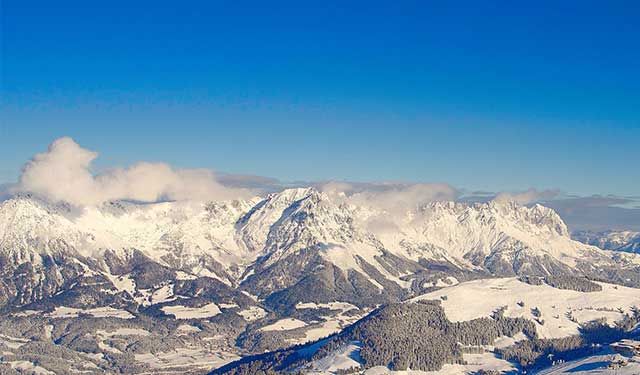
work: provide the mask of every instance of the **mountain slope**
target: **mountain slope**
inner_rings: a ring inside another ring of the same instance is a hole
[[[551,358],[567,360],[588,356],[610,343],[625,338],[635,337],[640,319],[640,294],[637,290],[608,284],[598,284],[601,290],[583,291],[564,289],[565,285],[530,284],[513,277],[471,281],[443,288],[402,303],[386,305],[333,336],[305,345],[244,358],[215,370],[211,374],[240,375],[271,371],[275,373],[352,374],[390,374],[394,371],[415,370],[462,374],[499,369],[511,373],[551,366]]]

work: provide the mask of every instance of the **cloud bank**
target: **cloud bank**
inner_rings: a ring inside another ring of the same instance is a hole
[[[175,169],[164,163],[139,162],[127,168],[113,168],[96,175],[91,172],[91,164],[98,157],[98,153],[83,148],[68,136],[53,141],[46,152],[37,154],[24,165],[18,184],[12,187],[12,192],[30,192],[52,201],[63,201],[78,205],[94,205],[113,200],[129,200],[145,202],[154,202],[164,200],[223,200],[250,196],[251,192],[247,189],[226,187],[216,180],[215,174],[211,170],[203,169]]]
[[[139,162],[127,168],[112,168],[98,174],[92,173],[91,165],[98,156],[96,152],[83,148],[70,138],[64,137],[53,142],[46,152],[37,154],[25,164],[18,182],[10,184],[0,184],[0,202],[15,193],[28,192],[51,201],[65,201],[77,206],[97,205],[110,200],[127,200],[143,202],[153,202],[169,200],[188,201],[224,200],[250,197],[278,191],[288,187],[305,186],[311,185],[345,203],[382,209],[386,214],[370,217],[368,225],[392,227],[406,216],[407,212],[432,201],[486,202],[492,200],[505,202],[512,201],[525,205],[538,202],[555,209],[573,230],[604,230],[611,229],[640,231],[640,210],[638,197],[593,196],[589,197],[568,196],[556,190],[539,190],[531,189],[521,192],[473,192],[466,194],[447,184],[426,184],[336,182],[307,182],[285,183],[273,178],[257,176],[224,174],[218,175],[207,169],[177,169],[163,163]]]
[[[432,184],[424,183],[408,184],[386,183],[356,184],[336,183],[330,183],[323,186],[323,191],[331,193],[341,193],[345,195],[351,204],[363,206],[372,206],[383,209],[390,212],[404,213],[407,211],[434,201],[448,201],[455,200],[458,195],[458,190],[447,184]]]
[[[337,195],[341,196],[350,203],[358,205],[374,206],[389,211],[405,211],[425,204],[434,201],[444,201],[455,200],[458,195],[458,190],[447,184],[433,184],[421,183],[411,184],[389,183],[362,183],[330,182],[320,186],[322,191],[331,195]]]
[[[447,184],[428,184],[424,183],[412,184],[388,183],[361,183],[329,182],[318,186],[322,191],[338,200],[361,207],[370,207],[380,211],[366,218],[363,224],[369,229],[378,233],[392,233],[400,231],[404,221],[410,218],[409,213],[415,213],[416,208],[434,201],[448,201],[455,200],[459,193],[456,189]]]

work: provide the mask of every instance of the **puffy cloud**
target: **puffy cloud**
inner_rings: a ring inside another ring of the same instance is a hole
[[[539,191],[535,189],[530,189],[523,192],[518,192],[514,193],[510,192],[502,192],[497,194],[493,200],[499,202],[515,202],[519,204],[527,204],[535,202],[544,201],[552,199],[559,195],[559,191],[553,190],[549,190]]]
[[[330,182],[318,185],[320,189],[336,199],[341,199],[347,203],[362,207],[370,207],[381,211],[367,218],[363,224],[370,230],[376,233],[394,233],[400,231],[405,220],[411,218],[407,214],[413,211],[418,207],[433,201],[448,201],[455,200],[459,194],[457,190],[448,184],[436,184],[366,183]]]
[[[356,205],[371,206],[383,209],[390,212],[405,212],[409,210],[433,201],[446,201],[455,200],[458,195],[458,190],[447,184],[429,184],[423,183],[411,184],[389,183],[363,183],[329,182],[321,186],[321,190],[329,194],[341,196],[346,200]]]
[[[64,201],[78,205],[95,205],[106,201],[119,199],[148,202],[164,200],[221,200],[249,196],[250,190],[225,187],[217,181],[213,172],[205,169],[175,169],[164,163],[139,162],[128,168],[114,168],[96,175],[91,173],[91,164],[98,157],[97,153],[83,148],[68,136],[56,140],[51,144],[46,152],[37,154],[24,166],[18,184],[12,188],[13,192],[31,192],[53,201]]]

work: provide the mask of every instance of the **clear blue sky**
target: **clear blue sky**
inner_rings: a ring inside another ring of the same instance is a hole
[[[558,189],[579,194],[640,195],[640,1],[625,1],[447,2],[317,2],[313,6],[304,2],[182,1],[2,1],[2,72],[0,114],[0,183],[16,180],[22,163],[57,137],[69,135],[84,147],[101,152],[97,166],[126,165],[139,160],[165,161],[179,167],[207,167],[226,172],[263,175],[288,180],[420,181],[449,183],[457,187],[483,190]]]

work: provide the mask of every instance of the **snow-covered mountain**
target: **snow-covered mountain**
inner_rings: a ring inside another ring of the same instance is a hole
[[[640,232],[628,231],[607,231],[601,232],[579,231],[572,234],[573,238],[581,242],[599,247],[606,250],[620,251],[632,253],[640,253]]]
[[[329,302],[338,297],[362,304],[378,304],[373,295],[382,294],[391,299],[397,299],[408,291],[424,289],[435,276],[448,273],[470,277],[475,274],[510,275],[518,274],[539,275],[578,271],[585,274],[596,264],[600,271],[613,266],[637,267],[637,259],[631,256],[620,259],[595,247],[572,240],[564,223],[553,210],[539,205],[527,207],[511,203],[475,203],[435,202],[401,212],[390,212],[370,204],[354,205],[346,196],[328,194],[312,188],[298,188],[272,194],[264,198],[202,204],[174,202],[151,204],[110,202],[98,207],[75,208],[65,204],[51,204],[28,195],[18,196],[0,203],[0,255],[3,267],[3,279],[12,279],[22,273],[21,286],[2,291],[3,303],[9,302],[12,294],[21,296],[13,302],[26,303],[60,292],[68,281],[80,275],[97,273],[111,279],[130,271],[132,259],[143,257],[162,267],[191,275],[213,278],[232,288],[240,288],[263,298],[288,289],[302,287],[312,279],[327,287],[315,294],[306,292],[307,302]],[[31,280],[23,276],[25,267],[32,273]]]
[[[86,370],[148,373],[158,369],[183,372],[182,362],[193,369],[210,370],[244,356],[311,342],[344,329],[378,308],[470,280],[519,275],[533,283],[537,276],[549,276],[548,283],[574,284],[572,277],[580,276],[640,288],[640,255],[609,251],[571,239],[565,224],[554,211],[541,205],[525,206],[507,202],[469,203],[437,201],[417,206],[379,204],[373,199],[354,199],[349,195],[310,188],[297,188],[250,199],[208,203],[172,202],[145,204],[118,201],[78,208],[65,203],[51,203],[30,195],[20,195],[0,202],[0,309],[5,317],[0,319],[1,365],[6,358],[16,366],[35,366],[35,362],[22,362],[32,346],[39,352],[64,351],[66,360],[52,364],[73,372]],[[358,345],[346,340],[345,352]],[[591,288],[580,279],[576,287]]]

